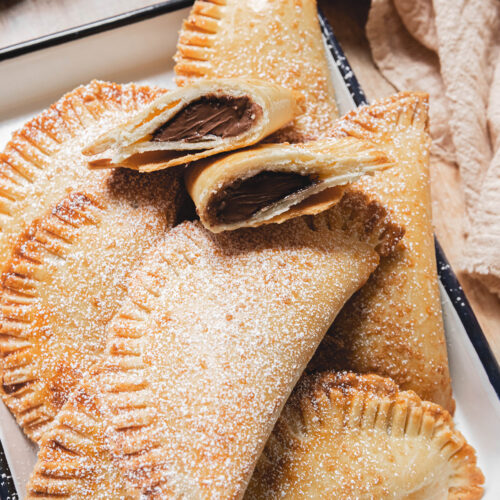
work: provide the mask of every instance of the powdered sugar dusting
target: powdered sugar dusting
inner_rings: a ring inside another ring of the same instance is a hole
[[[292,130],[287,129],[288,138],[316,138],[324,135],[337,116],[334,92],[324,51],[315,2],[297,2],[293,0],[279,1],[261,0],[256,4],[234,0],[227,0],[218,5],[206,2],[196,2],[181,35],[178,47],[176,73],[181,84],[185,80],[201,76],[206,78],[248,76],[274,82],[296,91],[303,96],[303,114],[296,119]],[[194,31],[192,42],[188,31],[192,28],[206,30],[206,34],[197,36]],[[193,51],[198,57],[192,58]],[[198,52],[204,53],[200,59]]]
[[[484,478],[477,466],[474,452],[455,429],[450,415],[438,405],[422,401],[412,392],[401,392],[391,380],[372,375],[361,376],[350,373],[324,373],[316,377],[307,379],[301,382],[287,404],[260,459],[245,498],[249,499],[350,498],[447,498],[456,494],[480,499]]]
[[[5,401],[27,433],[37,440],[104,348],[106,326],[113,316],[125,293],[128,273],[138,263],[143,252],[154,244],[175,223],[181,199],[179,171],[146,175],[123,170],[98,173],[88,170],[80,149],[86,140],[136,108],[132,91],[123,94],[127,99],[121,100],[121,87],[114,87],[111,96],[107,95],[110,85],[99,84],[107,104],[89,104],[93,117],[84,130],[81,124],[75,124],[71,134],[57,138],[63,141],[43,170],[28,185],[28,199],[21,198],[15,208],[25,211],[17,217],[19,225],[25,224],[28,228],[21,234],[4,267],[0,300],[2,322],[0,348],[3,354],[2,377]],[[96,84],[91,84],[92,90],[76,90],[72,98],[89,103],[96,98]],[[51,209],[47,206],[54,198],[66,192],[71,192]],[[4,246],[14,244],[3,232]],[[41,217],[30,225],[33,216]]]
[[[339,316],[318,352],[310,369],[347,369],[362,373],[373,372],[391,377],[404,389],[413,389],[424,399],[433,401],[452,411],[453,407],[441,308],[440,304],[432,228],[428,165],[427,100],[423,94],[403,93],[350,113],[334,127],[332,134],[347,134],[371,140],[387,149],[398,161],[397,167],[361,179],[352,189],[359,189],[380,199],[392,211],[395,221],[404,225],[406,232],[400,249],[393,255],[383,259],[380,266],[360,293],[353,298]]]

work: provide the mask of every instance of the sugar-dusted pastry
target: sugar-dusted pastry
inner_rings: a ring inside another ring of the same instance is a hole
[[[107,175],[106,172],[90,172],[81,154],[82,147],[105,131],[131,116],[162,92],[133,84],[123,85],[94,81],[67,94],[49,108],[38,115],[13,134],[12,138],[0,155],[0,264],[5,263],[19,233],[25,230],[32,221],[67,193],[68,187],[74,187],[87,178]]]
[[[141,269],[131,279],[127,297],[108,328],[107,351],[102,364],[63,411],[43,443],[29,488],[30,495],[64,494],[91,497],[113,478],[112,464],[118,465],[129,482],[146,498],[241,498],[260,453],[284,403],[331,321],[350,295],[366,281],[379,260],[375,247],[383,254],[393,249],[400,236],[382,207],[357,194],[346,196],[337,206],[317,216],[297,218],[282,224],[213,235],[198,222],[181,224],[169,232],[163,241],[151,250]],[[98,456],[110,461],[106,465],[94,459]]]
[[[337,139],[325,139],[297,144],[273,144],[263,145],[196,164],[186,171],[186,186],[196,206],[197,212],[204,226],[214,232],[246,227],[253,227],[273,222],[280,222],[305,214],[314,214],[327,209],[341,199],[344,185],[358,179],[361,175],[386,168],[392,164],[387,154],[366,141],[349,137]]]
[[[275,84],[251,79],[203,80],[187,87],[163,94],[128,121],[105,133],[83,151],[90,156],[89,164],[96,167],[112,167],[121,166],[144,171],[151,171],[191,162],[205,157],[255,144],[291,121],[297,112],[297,107],[294,93]]]
[[[1,393],[4,401],[28,436],[37,441],[77,385],[81,381],[104,348],[106,327],[121,303],[126,291],[126,280],[131,270],[140,262],[143,252],[155,244],[175,222],[180,204],[181,182],[178,172],[158,173],[145,175],[120,169],[86,184],[83,189],[70,193],[21,234],[0,278],[0,313]]]
[[[484,477],[476,464],[476,453],[455,427],[450,414],[439,406],[422,400],[412,391],[400,391],[392,380],[374,375],[357,375],[350,373],[326,373],[302,381],[286,405],[260,458],[245,496],[249,500],[378,499],[421,500],[440,499],[473,500],[482,498]]]
[[[286,131],[280,132],[280,138],[297,141],[322,137],[337,117],[334,91],[330,70],[318,19],[316,0],[267,0],[251,1],[229,0],[197,0],[181,30],[177,49],[175,70],[178,84],[183,85],[199,79],[252,77],[276,83],[286,88],[297,91],[304,96],[303,112]]]
[[[390,256],[381,260],[381,264],[361,291],[352,298],[339,316],[320,348],[310,368],[322,369],[349,370],[359,373],[375,373],[392,378],[403,390],[412,389],[423,399],[436,402],[452,413],[455,406],[452,397],[438,284],[432,224],[428,158],[430,141],[427,129],[428,113],[427,95],[418,93],[402,93],[353,111],[339,121],[332,133],[336,137],[356,137],[372,141],[376,146],[386,150],[396,161],[396,167],[361,178],[353,187],[374,196],[390,208],[396,220],[407,229],[398,249]]]

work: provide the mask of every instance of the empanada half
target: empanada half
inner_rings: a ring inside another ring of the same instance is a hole
[[[333,137],[354,137],[370,141],[394,158],[395,166],[362,178],[347,189],[359,190],[380,200],[407,230],[396,252],[382,260],[379,266],[366,285],[349,302],[340,314],[318,351],[309,368],[320,370],[347,370],[359,373],[375,373],[392,378],[404,390],[413,389],[422,399],[434,402],[453,412],[454,404],[451,394],[451,388],[439,290],[432,223],[429,170],[428,96],[420,93],[401,93],[353,111],[338,121],[331,133]]]
[[[177,49],[175,70],[178,84],[183,85],[201,79],[251,77],[275,83],[281,86],[298,92],[304,97],[303,110],[290,127],[279,133],[281,139],[297,142],[324,136],[337,117],[335,95],[323,39],[318,19],[316,0],[280,0],[261,0],[257,2],[234,0],[197,0],[181,30]]]
[[[342,186],[354,181],[363,175],[393,165],[389,156],[371,143],[354,138],[320,140],[298,144],[272,144],[258,146],[194,165],[186,170],[186,186],[194,202],[202,224],[213,232],[217,232],[245,227],[253,227],[274,222],[281,222],[301,215],[317,213],[340,201],[343,191]]]
[[[37,442],[66,400],[104,350],[106,326],[114,315],[126,293],[126,282],[131,271],[140,262],[143,252],[155,244],[175,224],[181,201],[181,179],[177,171],[144,175],[130,171],[121,170],[109,173],[95,185],[89,182],[84,189],[70,193],[34,223],[21,235],[0,279],[0,312],[1,392],[3,400],[28,436]]]
[[[213,235],[197,222],[181,224],[169,232],[154,249],[131,281],[127,298],[108,328],[107,351],[102,365],[77,393],[79,398],[68,413],[66,406],[43,442],[29,490],[31,495],[61,494],[77,496],[101,491],[100,476],[93,477],[90,457],[99,453],[110,465],[93,464],[105,471],[117,464],[126,478],[145,497],[241,498],[259,454],[288,396],[328,326],[350,295],[364,283],[379,261],[375,248],[388,252],[399,239],[384,209],[355,194],[328,211],[313,217],[303,217],[277,225]],[[110,472],[101,477],[105,483],[111,477]]]
[[[223,152],[253,145],[290,122],[298,111],[293,92],[272,83],[249,79],[223,79],[200,81],[180,89],[169,92],[159,97],[128,121],[105,133],[83,151],[89,158],[89,165],[96,167],[126,167],[145,172],[187,163]]]
[[[475,452],[456,429],[449,413],[436,404],[423,401],[412,391],[400,391],[392,380],[374,375],[326,372],[314,377],[303,379],[286,405],[260,458],[245,496],[247,500],[284,499],[392,499],[423,500],[438,499],[470,500],[482,498],[484,477],[476,464]]]
[[[24,125],[20,130],[16,131],[0,156],[0,261],[2,266],[6,262],[19,234],[25,230],[35,218],[43,215],[48,208],[56,203],[66,194],[69,187],[73,189],[90,178],[96,179],[100,176],[106,176],[107,172],[90,172],[81,152],[82,148],[101,134],[131,116],[156,97],[162,91],[132,84],[120,85],[98,81],[94,81],[89,84],[78,88],[67,94],[54,104]]]

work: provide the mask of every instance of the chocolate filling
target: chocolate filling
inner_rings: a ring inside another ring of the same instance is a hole
[[[221,223],[235,223],[248,219],[259,210],[275,203],[289,195],[296,193],[315,184],[310,177],[291,172],[264,171],[250,178],[236,182],[228,186],[218,194],[217,199],[213,200],[212,204],[217,221]]]
[[[153,134],[152,140],[158,142],[176,141],[193,142],[199,142],[207,139],[207,136],[215,136],[223,138],[237,136],[249,130],[262,109],[247,97],[237,97],[223,96],[219,97],[212,95],[202,97],[190,103],[166,123],[158,128]]]

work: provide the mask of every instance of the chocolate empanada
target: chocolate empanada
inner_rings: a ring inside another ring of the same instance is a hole
[[[327,209],[342,198],[343,186],[358,179],[364,174],[392,166],[392,161],[385,152],[375,147],[371,143],[353,138],[319,140],[300,144],[281,144],[263,145],[196,164],[186,171],[186,186],[196,206],[197,212],[204,226],[215,232],[284,221],[301,215],[317,213]]]
[[[91,496],[116,480],[114,465],[120,468],[127,483],[134,485],[136,493],[155,498],[177,497],[196,498],[235,498],[242,495],[258,457],[284,403],[331,321],[350,295],[364,283],[379,261],[375,247],[382,253],[392,251],[400,236],[382,207],[354,193],[345,197],[337,206],[317,216],[298,218],[283,224],[212,235],[197,222],[178,225],[150,253],[143,266],[131,280],[126,300],[108,328],[107,350],[102,363],[69,401],[44,439],[29,490],[32,497],[53,494]]]
[[[257,2],[233,0],[197,0],[180,33],[175,68],[178,84],[183,85],[201,79],[251,77],[275,83],[299,93],[304,97],[303,112],[295,120],[292,126],[279,133],[280,138],[296,142],[313,139],[324,136],[332,125],[337,116],[334,90],[323,39],[319,25],[316,1],[312,0],[261,0]]]
[[[92,172],[88,170],[86,158],[82,156],[81,151],[88,141],[92,141],[105,131],[127,119],[160,94],[159,90],[132,84],[123,85],[94,81],[89,84],[78,88],[67,94],[49,108],[31,120],[19,130],[13,133],[12,138],[0,155],[0,260],[4,266],[16,241],[16,237],[28,227],[35,218],[41,216],[64,196],[69,188],[74,188],[87,179],[109,175],[105,172]]]
[[[272,83],[248,79],[227,79],[223,80],[205,80],[160,96],[128,121],[105,133],[83,151],[89,158],[89,164],[95,167],[126,167],[147,172],[187,163],[220,153],[253,145],[290,122],[297,112],[296,101],[293,92]]]
[[[97,117],[106,110],[104,122],[83,114],[84,104],[80,116],[86,116],[88,129],[83,127],[83,119],[72,129],[71,136],[60,139],[59,148],[47,162],[44,172],[35,171],[29,197],[11,202],[14,208],[25,211],[12,214],[19,222],[8,227],[11,235],[25,223],[24,231],[7,241],[5,233],[0,234],[4,253],[3,272],[0,277],[0,313],[1,391],[3,400],[27,435],[37,441],[78,383],[103,350],[105,342],[104,332],[125,294],[127,275],[139,261],[143,252],[154,244],[176,221],[182,197],[180,172],[176,171],[143,175],[131,171],[119,170],[92,174],[86,167],[86,161],[79,150],[85,138],[98,132],[100,127],[121,118],[132,109],[138,109],[157,93],[153,89],[96,84],[91,84],[103,92]],[[80,89],[60,100],[74,110],[74,101],[87,91]],[[50,207],[45,206],[56,196],[70,190],[72,185],[79,186]],[[54,138],[62,127],[54,125],[48,129]],[[42,119],[38,118],[22,130],[23,135]],[[90,107],[95,99],[95,93],[86,101]],[[38,217],[30,224],[26,223],[33,217]],[[111,102],[103,99],[106,94]]]
[[[328,373],[302,380],[287,403],[260,458],[245,496],[247,500],[308,499],[391,499],[422,500],[437,499],[472,500],[482,498],[484,477],[476,464],[475,451],[455,428],[450,414],[438,405],[421,400],[413,391],[400,391],[392,380],[374,375],[361,376],[350,373]]]
[[[452,413],[455,405],[452,396],[440,299],[431,215],[429,164],[428,104],[427,95],[416,93],[402,93],[353,111],[340,120],[332,132],[335,137],[354,137],[371,141],[392,156],[396,163],[395,167],[362,178],[349,189],[358,189],[382,201],[391,211],[398,222],[407,229],[399,247],[393,254],[382,259],[380,265],[364,287],[349,302],[340,314],[319,349],[309,368],[320,370],[328,369],[353,371],[359,373],[374,373],[390,377],[404,390],[412,389],[423,399],[436,402]]]

